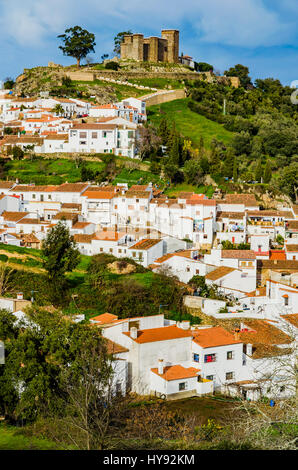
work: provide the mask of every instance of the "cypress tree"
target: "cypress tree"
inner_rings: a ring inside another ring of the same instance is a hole
[[[266,162],[266,165],[264,171],[263,178],[263,182],[267,184],[271,181],[272,176],[272,172],[270,162],[268,159]]]
[[[256,169],[255,172],[255,177],[256,181],[260,182],[263,175],[263,171],[261,161],[261,159],[259,159],[257,163]]]

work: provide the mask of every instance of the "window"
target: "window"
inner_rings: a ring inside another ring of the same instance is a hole
[[[136,257],[136,252],[133,252],[132,255],[134,257]]]
[[[289,305],[289,300],[288,296],[286,297],[284,297],[284,305],[287,306]]]
[[[213,381],[214,380],[214,376],[212,375],[210,375],[205,377],[207,378],[205,379]]]
[[[199,354],[194,353],[193,356],[193,361],[195,362],[199,362]]]
[[[186,389],[186,383],[184,382],[180,383],[179,384],[179,391],[182,391]]]
[[[36,199],[36,195],[34,194],[32,194],[32,199]]]
[[[80,145],[85,145],[88,143],[85,141],[80,141],[80,143],[79,141]]]
[[[113,253],[113,249],[111,247],[109,250],[110,253]]]
[[[107,136],[107,132],[103,132],[103,137],[105,138]]]
[[[212,362],[216,362],[216,355],[215,353],[213,354],[208,354],[204,356],[204,363]]]
[[[228,351],[227,354],[227,360],[235,359],[234,358],[234,352],[232,351]]]
[[[103,252],[103,248],[100,248],[100,252]]]
[[[118,249],[118,253],[122,253],[122,249]]]
[[[227,372],[226,375],[226,380],[230,380],[234,379],[234,372]]]
[[[52,196],[50,195],[48,195],[48,199],[51,200],[52,198]]]
[[[190,268],[188,266],[186,269],[186,272],[190,272]]]
[[[87,132],[80,132],[79,135],[80,138],[87,138]]]
[[[92,135],[92,139],[97,139],[97,132],[92,132],[91,137]]]

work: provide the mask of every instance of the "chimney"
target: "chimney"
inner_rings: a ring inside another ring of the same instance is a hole
[[[188,330],[190,327],[190,322],[188,321],[182,321],[179,326],[180,326],[180,328],[184,330]]]
[[[235,341],[239,341],[240,339],[240,334],[239,330],[235,330],[234,333],[234,337]]]
[[[246,353],[248,356],[252,356],[252,344],[248,343],[247,345],[246,343]]]
[[[137,337],[137,331],[138,331],[136,327],[131,327],[130,330],[130,335],[132,339],[136,339]]]
[[[163,360],[164,359],[159,359],[158,364],[158,374],[162,375],[164,371]]]
[[[17,300],[23,300],[23,294],[24,293],[21,292],[17,293]]]
[[[245,328],[245,326],[243,322],[241,322],[240,325],[240,331],[243,331]]]

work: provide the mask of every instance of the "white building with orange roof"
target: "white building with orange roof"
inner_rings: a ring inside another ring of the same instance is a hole
[[[164,269],[168,270],[173,275],[177,276],[181,282],[188,283],[190,279],[194,276],[205,276],[209,269],[208,265],[205,264],[202,259],[199,255],[198,250],[194,249],[195,250],[182,250],[175,253],[168,253],[159,258],[154,261],[154,265],[151,269],[156,272],[163,271]]]
[[[111,191],[102,190],[99,186],[98,188],[88,188],[82,195],[82,214],[87,220],[92,222],[97,225],[100,224],[108,226],[114,223],[116,223],[112,216],[113,212],[113,199],[115,196],[115,190],[112,189]]]
[[[144,238],[136,243],[129,247],[128,252],[128,256],[130,257],[140,264],[146,267],[154,263],[155,260],[160,257],[163,253],[163,239],[152,239]]]
[[[152,375],[152,369],[157,368],[161,359],[166,367],[178,365],[187,368],[191,366],[191,334],[189,330],[185,330],[174,325],[166,325],[163,315],[150,316],[152,317],[133,318],[115,321],[102,329],[103,336],[107,337],[128,349],[129,379],[129,384],[132,390],[142,395],[159,391],[155,385],[158,376]]]
[[[244,356],[243,355],[243,343],[240,339],[235,339],[234,335],[229,332],[220,326],[215,327],[199,327],[192,331],[192,366],[200,368],[202,377],[213,382],[214,390],[218,390],[222,391],[225,384],[240,380],[246,375],[243,369]]]

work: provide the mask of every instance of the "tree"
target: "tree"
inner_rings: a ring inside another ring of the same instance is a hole
[[[125,35],[131,35],[132,33],[132,31],[131,30],[124,32],[120,32],[115,36],[114,41],[114,52],[118,55],[120,55],[121,49],[121,44],[123,41]]]
[[[235,155],[233,165],[233,180],[235,183],[238,179],[238,165],[237,160]]]
[[[255,173],[255,177],[256,181],[261,182],[261,180],[263,173],[262,163],[260,158],[259,158],[256,166]]]
[[[198,62],[200,63],[196,63],[196,70],[198,70],[200,72],[213,72],[214,67],[211,65],[207,63],[203,62]]]
[[[251,81],[251,77],[249,75],[249,68],[241,64],[238,64],[224,72],[225,76],[235,76],[239,78],[240,79],[240,83],[242,87],[246,88],[250,85],[252,85]]]
[[[281,174],[279,180],[279,187],[280,189],[291,197],[293,201],[297,201],[298,199],[298,162],[294,162],[284,169]]]
[[[264,171],[263,178],[263,182],[266,184],[270,183],[272,177],[272,173],[270,161],[268,160],[267,160]]]
[[[64,115],[65,112],[63,106],[60,104],[56,104],[54,108],[51,111],[57,115],[60,116]]]
[[[8,89],[8,90],[12,89],[15,83],[13,79],[14,78],[8,77],[7,76],[4,80],[4,81],[3,85],[4,89]]]
[[[48,233],[42,245],[42,253],[44,257],[43,266],[47,272],[51,293],[51,297],[54,304],[59,304],[65,296],[66,287],[65,274],[68,271],[72,271],[78,264],[80,260],[80,253],[74,240],[73,236],[70,236],[69,230],[63,221],[59,221],[57,225],[52,228]]]
[[[64,34],[57,36],[63,41],[64,45],[59,47],[62,51],[64,55],[68,56],[73,57],[77,60],[77,66],[80,67],[80,61],[87,56],[87,54],[91,52],[95,52],[94,48],[96,44],[95,41],[95,35],[83,29],[79,25],[71,28],[66,29]]]
[[[113,61],[110,61],[106,63],[105,68],[108,69],[117,71],[119,68],[119,64],[117,62]]]
[[[188,160],[185,164],[183,169],[185,180],[187,183],[196,185],[200,185],[203,181],[203,172],[200,163],[200,161],[196,160]]]
[[[21,160],[24,156],[24,152],[20,147],[16,146],[15,145],[12,149],[12,151],[13,159],[17,160]]]

